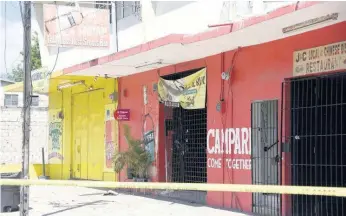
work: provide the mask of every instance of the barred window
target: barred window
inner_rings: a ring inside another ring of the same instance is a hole
[[[5,106],[18,106],[18,95],[16,94],[5,94],[5,98],[4,103]]]

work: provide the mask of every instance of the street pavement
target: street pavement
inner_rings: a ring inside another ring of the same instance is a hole
[[[170,216],[174,215],[183,216],[245,216],[246,214],[239,213],[202,206],[187,203],[179,202],[175,200],[163,200],[124,194],[104,195],[106,191],[102,190],[88,188],[74,187],[34,186],[30,188],[30,216],[115,216]],[[16,216],[20,214],[18,212],[6,213],[0,213],[3,216]]]

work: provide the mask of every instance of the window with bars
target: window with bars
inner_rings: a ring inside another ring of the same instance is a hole
[[[117,1],[116,4],[116,12],[117,20],[119,20],[127,17],[133,15],[131,14],[136,14],[140,13],[140,1]]]
[[[96,1],[95,4],[95,8],[100,9],[107,9],[108,7],[109,11],[109,22],[112,23],[112,2],[110,1]]]
[[[18,95],[16,94],[5,94],[5,98],[4,103],[5,106],[18,106]]]

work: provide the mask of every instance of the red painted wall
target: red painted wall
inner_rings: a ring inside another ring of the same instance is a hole
[[[153,84],[157,82],[159,76],[207,66],[207,85],[208,129],[237,128],[250,128],[251,120],[250,105],[253,100],[281,99],[281,84],[284,79],[292,76],[293,66],[293,51],[305,49],[346,40],[346,22],[338,24],[295,36],[259,45],[241,48],[235,56],[236,50],[194,61],[182,63],[175,66],[171,66],[126,77],[119,79],[120,90],[127,90],[129,96],[125,97],[120,93],[120,108],[131,108],[131,121],[127,122],[131,127],[135,136],[140,137],[142,133],[142,120],[144,114],[149,113],[154,121],[155,134],[157,134],[156,144],[158,145],[156,162],[157,174],[153,181],[165,181],[164,154],[164,130],[162,114],[162,105],[158,104],[157,95],[153,91]],[[246,212],[251,212],[252,198],[251,193],[233,193],[209,192],[207,199],[208,205],[236,208]],[[228,169],[224,165],[224,169],[216,168],[208,168],[208,183],[218,183],[251,184],[251,170]],[[216,104],[220,101],[221,85],[221,72],[231,67],[233,61],[233,69],[231,75],[231,81],[224,83],[225,113],[216,112]],[[288,167],[289,155],[283,155],[283,184],[289,184],[290,179]],[[228,158],[237,158],[250,159],[250,155],[208,155],[209,158],[223,158],[223,165]],[[143,88],[145,84],[148,88],[149,105],[145,108],[143,101]],[[126,149],[126,144],[123,135],[122,122],[120,128],[120,150]],[[290,208],[286,196],[283,202],[283,208]],[[126,181],[126,176],[124,171],[120,176],[120,181]],[[210,142],[214,146],[215,139],[211,137]]]

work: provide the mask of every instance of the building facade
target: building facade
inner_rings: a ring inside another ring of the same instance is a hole
[[[170,182],[291,185],[329,186],[342,187],[344,183],[345,155],[342,145],[343,133],[342,120],[344,104],[343,83],[343,73],[346,69],[346,28],[345,6],[344,2],[298,2],[279,8],[264,15],[232,22],[198,33],[168,35],[119,52],[64,68],[51,78],[49,94],[50,98],[49,106],[53,113],[50,121],[59,123],[63,131],[50,151],[54,153],[51,161],[50,175],[62,179],[77,178],[81,179],[129,181],[126,170],[116,175],[106,161],[117,151],[124,151],[128,148],[124,133],[124,125],[129,125],[134,136],[140,138],[150,133],[153,138],[154,161],[150,170],[151,181]],[[265,215],[300,215],[305,212],[323,215],[345,215],[343,207],[346,201],[341,198],[331,198],[327,209],[326,198],[302,196],[221,192],[205,192],[194,196],[201,198],[209,205],[228,208]],[[188,89],[202,86],[205,93],[200,95],[204,103],[197,109],[182,108],[182,103],[162,102],[162,84],[182,82],[180,86]],[[128,118],[118,121],[111,116],[115,110],[123,110],[130,114]]]

